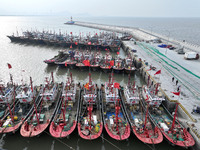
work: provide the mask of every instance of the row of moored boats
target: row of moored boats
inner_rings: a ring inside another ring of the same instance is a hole
[[[21,36],[19,36],[17,31],[17,35],[6,36],[12,41],[10,42],[22,43],[31,44],[44,45],[51,46],[72,47],[86,48],[95,49],[100,49],[104,50],[108,49],[112,51],[118,51],[120,50],[121,42],[126,36],[121,38],[115,33],[105,32],[101,32],[97,34],[97,33],[93,35],[89,33],[84,36],[83,33],[78,35],[74,35],[71,31],[70,34],[66,34],[59,32],[59,34],[56,33],[51,31],[41,31],[43,32],[35,31],[24,31]]]
[[[59,54],[50,59],[45,60],[43,61],[49,65],[57,65],[61,67],[68,67],[72,69],[77,68],[78,68],[83,71],[83,70],[87,70],[90,68],[94,71],[101,69],[102,70],[105,72],[111,72],[112,70],[116,73],[124,72],[125,71],[127,73],[134,73],[136,69],[132,57],[129,55],[124,59],[121,58],[119,54],[117,55],[113,58],[109,51],[107,51],[104,57],[100,51],[92,52],[88,50],[84,51],[76,50],[65,50],[63,51],[59,51]]]
[[[49,127],[49,131],[52,136],[56,138],[63,138],[70,135],[75,129],[77,126],[80,137],[84,139],[91,140],[96,139],[101,136],[104,127],[110,137],[116,140],[123,140],[128,139],[132,131],[138,139],[147,144],[158,144],[163,141],[163,137],[172,144],[183,147],[190,147],[194,145],[195,141],[188,131],[182,126],[177,117],[177,106],[173,117],[162,103],[165,99],[159,89],[159,85],[138,87],[135,82],[131,82],[130,75],[128,83],[123,88],[118,83],[114,81],[113,72],[109,77],[108,82],[99,86],[92,81],[90,73],[89,76],[89,81],[82,86],[73,80],[72,73],[68,76],[65,82],[59,84],[55,82],[52,74],[51,78],[45,78],[45,83],[39,86],[33,87],[31,77],[30,80],[30,84],[25,84],[17,85],[13,84],[12,77],[10,82],[6,84],[1,84],[0,89],[0,133],[15,133],[18,129],[23,137],[32,137],[40,135],[43,131]]]

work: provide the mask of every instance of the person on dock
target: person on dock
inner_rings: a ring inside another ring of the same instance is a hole
[[[178,80],[176,80],[176,87],[178,84]]]
[[[172,77],[172,82],[174,82],[174,77]]]

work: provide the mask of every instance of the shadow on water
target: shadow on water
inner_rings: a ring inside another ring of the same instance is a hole
[[[56,71],[57,65],[47,65],[44,71],[47,73],[51,73],[53,71],[54,73],[55,69]]]
[[[65,138],[59,139],[54,138],[50,135],[48,129],[44,132],[38,137],[29,138],[25,138],[20,135],[19,131],[14,134],[5,134],[1,135],[0,140],[0,149],[3,150],[9,150],[13,149],[20,150],[60,150],[66,149],[85,150],[112,150],[134,150],[132,149],[139,150],[153,150],[153,146],[145,144],[140,141],[134,136],[132,132],[131,131],[131,135],[128,140],[121,141],[117,141],[113,139],[107,134],[105,130],[103,130],[103,132],[102,136],[95,140],[89,141],[91,140],[85,140],[79,137],[77,129],[70,135],[70,136]],[[164,140],[161,144],[155,145],[155,150],[182,150],[182,148],[180,147],[175,147],[171,146]]]

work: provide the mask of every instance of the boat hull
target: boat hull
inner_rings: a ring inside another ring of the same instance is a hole
[[[128,139],[130,135],[130,126],[127,124],[125,131],[125,133],[124,134],[120,136],[121,135],[114,135],[110,130],[108,126],[108,124],[105,124],[104,126],[107,132],[110,137],[116,140],[120,140],[119,141]]]
[[[101,136],[103,129],[103,125],[101,121],[99,132],[93,135],[89,134],[91,135],[84,135],[82,131],[81,133],[81,125],[82,124],[78,123],[78,132],[80,137],[87,140],[92,140],[96,139]]]
[[[34,137],[40,135],[48,126],[50,122],[48,119],[47,122],[43,124],[40,124],[36,126],[31,125],[33,124],[29,125],[27,122],[27,121],[23,124],[21,128],[20,133],[23,137]]]
[[[103,71],[103,72],[107,73],[112,71],[112,68],[108,67],[106,67],[100,66],[100,67]]]
[[[64,126],[61,124],[60,124],[57,126],[54,125],[54,122],[52,122],[50,126],[49,131],[52,136],[56,138],[63,138],[68,136],[75,130],[77,123],[78,122],[74,120],[73,123],[72,128],[71,126],[70,130],[66,131],[63,131]]]
[[[133,132],[139,140],[140,140],[144,143],[151,144],[158,144],[162,142],[163,140],[163,136],[161,132],[156,126],[155,130],[154,128],[155,132],[152,130],[148,130],[147,132],[144,132],[140,134],[136,131],[136,127],[134,126],[132,126]],[[157,138],[152,138],[148,136],[152,134],[152,135],[155,134],[154,133],[158,134]]]
[[[95,71],[99,70],[100,66],[98,65],[92,65],[90,66],[93,71]]]
[[[123,73],[124,72],[124,68],[113,68],[114,72],[117,73]]]
[[[135,71],[135,69],[131,69],[125,68],[125,72],[128,74],[135,74],[136,69]]]

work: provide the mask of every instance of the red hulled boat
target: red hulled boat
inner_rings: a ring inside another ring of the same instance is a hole
[[[91,59],[90,66],[93,71],[94,71],[98,70],[100,67],[100,63],[102,58],[102,54],[100,52],[96,52],[96,54],[95,52],[92,60]]]
[[[177,103],[174,115],[173,117],[161,102],[165,100],[164,97],[164,95],[163,95],[158,87],[159,87],[159,84],[157,83],[154,88],[152,85],[151,87],[145,86],[143,86],[142,90],[142,94],[144,99],[144,103],[149,106],[150,117],[154,123],[160,130],[164,136],[166,140],[170,142],[173,146],[174,145],[186,148],[191,147],[195,145],[195,142],[193,138],[189,132],[184,128],[178,120],[177,117],[178,103]]]
[[[103,124],[101,114],[100,104],[99,97],[99,93],[97,85],[92,84],[91,78],[91,74],[89,74],[89,83],[85,84],[81,95],[81,99],[79,115],[78,122],[78,132],[81,138],[82,137],[83,139],[92,140],[96,139],[101,135],[103,128]]]
[[[73,132],[76,127],[78,115],[77,115],[79,110],[80,92],[80,84],[76,84],[72,78],[72,74],[71,73],[69,78],[68,76],[68,78],[65,85],[63,87],[62,92],[62,96],[61,101],[58,108],[53,120],[51,123],[49,130],[50,134],[54,137],[59,138],[63,138],[69,135]]]
[[[9,105],[9,112],[1,121],[0,133],[14,133],[17,131],[24,121],[30,114],[33,110],[33,104],[32,106],[33,100],[34,98],[35,100],[36,92],[33,88],[32,84],[32,80],[30,77],[31,85],[23,84],[17,88],[16,93],[17,94],[14,98],[14,103],[12,109]],[[36,101],[37,103],[38,98],[37,96]],[[15,91],[14,94],[15,96]]]
[[[117,55],[114,61],[114,64],[113,69],[115,73],[120,73],[124,71],[124,60],[118,55]]]
[[[102,106],[102,110],[104,123],[104,126],[109,136],[116,140],[123,140],[127,139],[130,135],[130,127],[124,111],[122,106],[121,105],[121,100],[119,96],[119,83],[113,82],[113,77],[110,76],[109,78],[109,82],[107,82],[104,84],[106,85],[101,87]]]
[[[112,60],[112,57],[110,53],[108,51],[104,57],[103,56],[102,62],[100,66],[100,67],[105,73],[110,72],[112,71],[112,67],[114,64],[114,60]]]
[[[125,111],[130,124],[134,133],[138,139],[145,143],[150,144],[158,144],[162,142],[163,140],[163,136],[161,132],[158,127],[153,128],[154,125],[153,124],[149,118],[148,115],[148,106],[146,110],[145,111],[141,103],[140,99],[140,93],[138,88],[135,84],[135,82],[133,83],[131,83],[130,78],[130,74],[128,83],[125,87],[124,91],[121,93],[123,100],[122,102],[124,107],[125,107]]]
[[[125,59],[125,72],[128,74],[134,74],[134,73],[136,70],[135,66],[133,62],[133,60],[129,54]]]
[[[42,91],[40,94],[40,99],[37,105],[34,101],[34,110],[31,114],[26,120],[23,124],[21,128],[20,132],[23,137],[33,137],[39,135],[47,128],[50,123],[57,108],[59,102],[60,94],[58,93],[59,85],[56,83],[54,83],[53,74],[52,72],[52,80],[48,80],[48,78],[46,78],[46,84],[44,85],[42,85]]]

